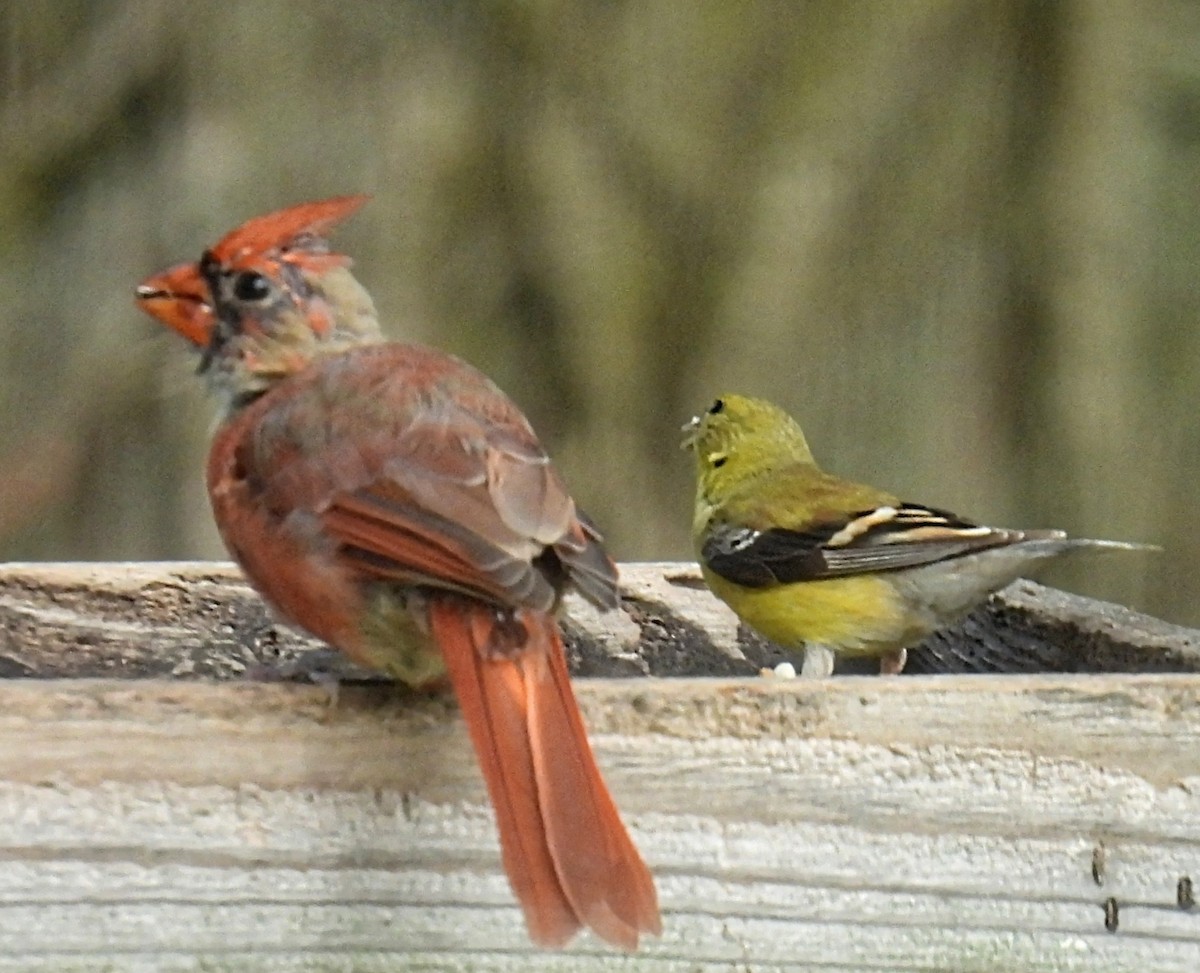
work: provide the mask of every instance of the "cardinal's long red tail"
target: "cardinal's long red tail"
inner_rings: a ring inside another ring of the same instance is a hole
[[[527,630],[525,645],[515,652],[503,649],[494,609],[455,597],[434,597],[430,605],[431,624],[474,744],[495,810],[505,867],[533,940],[543,946],[563,946],[582,925],[613,944],[633,950],[641,933],[660,934],[661,924],[653,879],[624,827],[593,757],[568,677],[561,638],[554,618],[525,611],[515,621]]]

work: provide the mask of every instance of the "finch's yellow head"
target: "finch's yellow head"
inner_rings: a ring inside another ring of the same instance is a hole
[[[699,490],[702,495],[710,497],[725,495],[729,490],[747,480],[784,465],[814,462],[800,426],[784,411],[767,401],[733,394],[720,396],[703,414],[695,417],[683,427],[683,447],[692,450],[695,456]]]

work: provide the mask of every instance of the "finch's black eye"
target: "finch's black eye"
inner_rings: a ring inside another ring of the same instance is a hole
[[[707,412],[710,414],[719,414],[724,408],[725,404],[723,400],[717,399]]]
[[[247,302],[261,302],[270,296],[272,292],[271,284],[264,275],[251,271],[246,271],[237,275],[234,280],[232,290],[234,296],[239,300]]]

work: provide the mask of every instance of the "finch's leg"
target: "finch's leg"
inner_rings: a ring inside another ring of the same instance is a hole
[[[832,650],[822,644],[810,643],[805,646],[804,657],[800,674],[802,678],[828,678],[833,674],[835,656]]]
[[[906,664],[907,656],[907,650],[903,647],[883,654],[880,658],[880,671],[881,675],[896,675],[900,674]]]

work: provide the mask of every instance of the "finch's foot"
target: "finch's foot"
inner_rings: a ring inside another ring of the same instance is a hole
[[[800,674],[802,678],[829,678],[833,673],[835,657],[834,652],[826,646],[818,644],[808,644],[805,648],[804,657]]]
[[[901,673],[906,663],[907,657],[907,649],[902,648],[886,653],[880,657],[880,675],[897,675]]]

